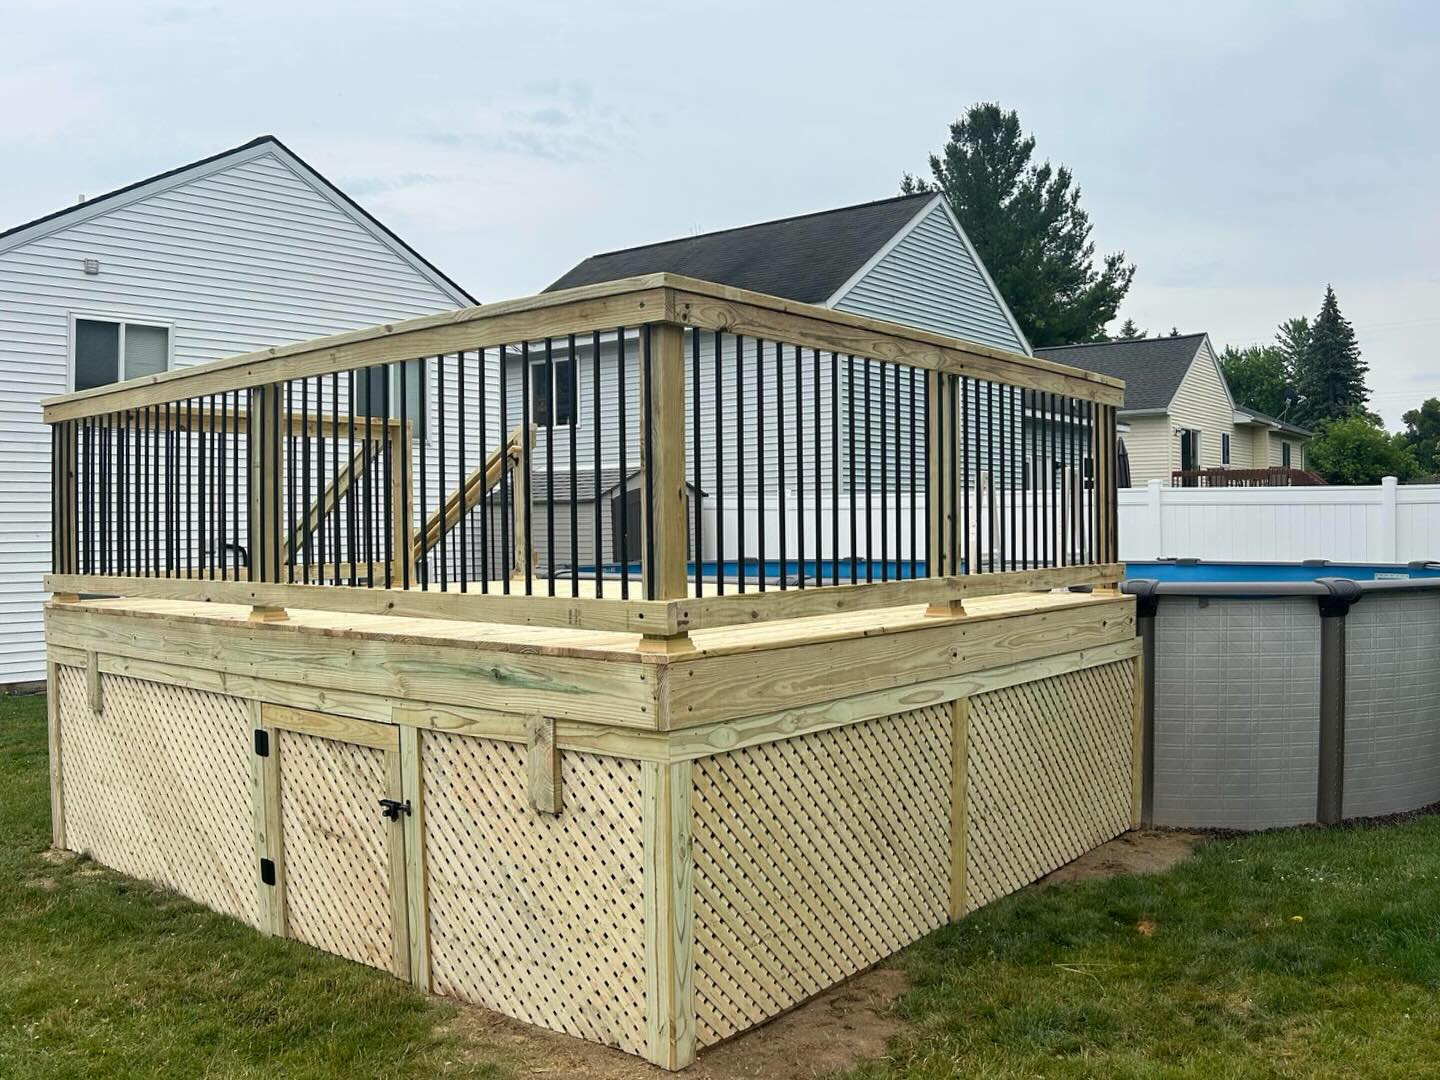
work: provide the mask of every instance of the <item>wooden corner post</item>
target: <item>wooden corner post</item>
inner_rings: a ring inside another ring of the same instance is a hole
[[[648,380],[643,378],[642,423],[646,428],[642,442],[643,467],[648,477],[650,499],[642,499],[642,522],[649,545],[642,545],[642,578],[646,583],[648,599],[681,599],[687,597],[687,526],[686,513],[685,388],[683,328],[675,324],[655,324],[648,329],[649,343]]]
[[[688,594],[687,567],[688,548],[686,491],[684,332],[680,325],[655,324],[642,331],[648,335],[648,354],[643,361],[641,410],[643,475],[642,508],[642,576],[648,600],[684,599]],[[648,651],[681,652],[692,648],[687,634],[671,635],[658,631],[656,636],[646,636],[641,646]]]
[[[927,576],[936,578],[958,575],[961,571],[957,533],[958,514],[956,505],[959,480],[955,474],[959,459],[956,449],[957,438],[954,377],[937,371],[927,372],[927,486],[933,496],[927,504],[927,532],[926,565]],[[927,609],[927,615],[947,617],[965,615],[962,600],[952,599],[933,603]]]
[[[693,941],[693,858],[691,844],[691,763],[643,762],[641,777],[647,1048],[646,1059],[663,1069],[678,1070],[692,1063],[696,1054]]]

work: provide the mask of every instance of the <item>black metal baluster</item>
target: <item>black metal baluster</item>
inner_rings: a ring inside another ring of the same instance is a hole
[[[787,520],[788,496],[785,485],[785,453],[786,445],[784,415],[784,393],[783,344],[776,341],[775,369],[778,467],[777,492],[779,503],[779,587],[783,590],[787,589],[788,567],[788,524]]]
[[[618,558],[621,580],[621,599],[629,599],[629,567],[630,557],[629,544],[628,489],[629,481],[627,455],[629,432],[626,416],[627,382],[625,330],[624,326],[617,328],[618,442],[620,473],[619,492],[619,513],[620,537],[613,539]]]
[[[891,449],[890,445],[886,386],[887,362],[880,361],[878,379],[880,399],[878,404],[879,422],[880,494],[880,528],[881,582],[888,582],[890,565],[889,530],[889,474],[888,459]]]
[[[831,584],[837,586],[840,582],[839,558],[840,546],[839,487],[839,447],[840,443],[839,410],[839,354],[832,351],[830,355],[830,424],[831,504]]]
[[[414,432],[410,424],[410,413],[408,397],[408,377],[412,360],[403,360],[400,368],[399,411],[400,432],[399,437],[401,478],[404,485],[402,505],[395,509],[404,520],[403,545],[401,552],[402,589],[409,591],[411,585],[411,567],[413,559],[414,523],[411,505],[413,494],[413,477],[411,471],[412,440]],[[482,491],[481,509],[482,513],[482,554],[484,550],[483,513],[487,492],[484,486],[483,466],[486,450],[484,388],[485,370],[483,349],[480,354],[480,389],[479,416],[482,471],[481,485]],[[488,571],[482,568],[482,591],[488,591]]]
[[[602,441],[601,357],[601,333],[597,330],[592,333],[591,354],[592,440],[593,531],[592,536],[592,560],[594,564],[594,581],[597,598],[603,598],[604,559],[602,497],[603,488],[601,463]],[[612,556],[615,540],[612,535]],[[625,437],[622,429],[619,436]]]
[[[798,588],[806,588],[806,569],[805,472],[803,427],[804,417],[804,399],[802,349],[796,344],[794,351],[795,407],[794,411],[796,500],[797,568]]]
[[[852,585],[858,581],[858,513],[857,500],[858,484],[857,480],[858,472],[856,449],[856,400],[855,359],[854,354],[848,354],[847,367],[847,404],[848,414],[846,432],[846,441],[849,447],[848,474],[848,490],[850,537],[849,558],[849,580]]]
[[[703,488],[702,452],[701,385],[700,329],[692,326],[690,334],[691,415],[690,421],[692,484],[695,493],[692,497],[694,514],[693,521],[693,577],[695,596],[700,597],[703,591],[702,501],[698,494]],[[719,563],[723,558],[723,549],[717,549],[717,576]],[[717,528],[721,528],[717,515]],[[722,541],[717,541],[717,548]]]
[[[767,583],[766,523],[768,514],[765,484],[767,463],[765,447],[764,352],[765,340],[757,337],[756,346],[755,373],[756,475],[757,533],[757,589],[762,592],[766,591]]]
[[[544,356],[546,387],[548,398],[548,421],[545,433],[546,445],[546,520],[547,540],[546,563],[547,595],[555,596],[555,546],[554,497],[555,493],[554,472],[554,433],[557,420],[552,338],[546,336],[544,344]]]
[[[578,373],[579,369],[576,335],[572,333],[568,337],[569,362],[568,369],[570,508],[570,535],[571,597],[578,597],[579,593],[578,485],[577,439],[580,413],[578,397],[579,393]]]
[[[378,554],[382,556],[384,564],[383,580],[385,589],[393,588],[394,538],[393,469],[390,434],[391,369],[388,362],[381,365],[381,380],[383,385],[380,445],[375,452],[383,456],[382,488],[380,513],[382,533],[382,541],[376,545]],[[338,473],[339,461],[335,465]]]
[[[747,468],[744,421],[744,336],[735,335],[735,369],[734,390],[735,412],[736,506],[736,564],[737,572],[736,591],[742,593],[746,592],[746,537],[747,533],[746,504],[746,476]],[[723,407],[721,393],[717,385],[715,407],[718,411]],[[698,486],[694,497],[699,502]],[[697,508],[696,520],[698,524],[700,514]]]
[[[864,368],[864,394],[863,417],[865,430],[864,441],[865,467],[865,536],[866,540],[865,579],[868,584],[874,581],[875,548],[874,543],[874,518],[872,501],[874,492],[873,398],[872,389],[872,360],[866,356],[862,361]]]
[[[823,477],[820,351],[812,348],[812,396],[813,450],[814,463],[813,486],[815,502],[814,519],[815,548],[814,561],[816,587],[824,585],[823,562],[824,547],[823,538]]]
[[[457,524],[459,536],[457,561],[461,593],[468,592],[467,537],[468,508],[466,504],[465,431],[465,353],[463,349],[457,353],[457,478]],[[387,491],[390,491],[389,466],[389,456],[387,451]],[[387,536],[393,537],[389,516],[387,512]],[[549,338],[547,340],[547,359],[550,349]],[[553,502],[553,468],[551,497]],[[547,437],[547,447],[550,441]]]
[[[512,549],[513,533],[511,522],[511,470],[508,455],[509,434],[508,419],[508,363],[509,357],[508,346],[502,344],[498,349],[498,395],[499,399],[501,452],[499,457],[501,498],[500,515],[502,555],[501,582],[503,593],[507,595],[511,592],[511,579],[513,575]],[[424,484],[422,480],[421,489],[421,522],[426,522],[424,499]],[[424,440],[422,441],[422,475],[423,469]]]
[[[717,595],[724,595],[725,533],[724,467],[723,411],[720,401],[723,345],[721,333],[716,330],[713,335],[713,382],[712,395],[714,419],[716,537],[716,562],[714,575]],[[697,328],[692,330],[692,346],[698,359],[700,348],[700,332]],[[697,554],[697,574],[700,570],[698,554]]]
[[[536,561],[534,550],[533,523],[534,482],[533,471],[532,418],[530,344],[527,340],[522,346],[522,427],[521,456],[525,501],[521,508],[524,539],[524,582],[525,596],[533,595],[533,574]],[[442,427],[441,455],[443,472],[443,431]],[[442,590],[443,586],[443,553],[442,547]],[[442,533],[443,529],[443,512],[442,508]]]
[[[444,359],[442,354],[437,360],[437,479],[436,497],[439,520],[438,544],[439,550],[440,588],[442,592],[448,591],[449,567],[448,556],[449,548],[448,509],[445,491],[446,459],[446,423]],[[527,447],[529,428],[528,395],[529,368],[527,343],[526,348],[525,379],[527,408],[526,421]],[[527,505],[527,544],[528,540],[528,509]],[[526,474],[528,479],[531,474],[527,467]]]
[[[360,498],[364,488],[364,468],[371,463],[362,443],[360,449],[360,475],[351,474],[350,486],[346,492],[346,559],[350,566],[350,589],[359,584],[360,562]],[[371,374],[350,369],[346,390],[347,458],[353,470],[356,459],[356,388],[360,376],[369,381]],[[420,468],[420,501],[425,500],[425,469],[422,458]],[[336,574],[340,573],[340,559],[336,559]],[[423,442],[420,446],[420,454],[426,451]],[[366,401],[371,396],[366,392]]]
[[[971,541],[971,483],[974,478],[978,497],[978,466],[972,474],[972,440],[978,457],[978,419],[971,407],[972,394],[969,376],[960,376],[958,382],[959,405],[956,421],[956,441],[959,445],[962,469],[959,475],[962,517],[962,528],[956,540],[966,576],[979,572],[979,549],[978,536],[972,551]],[[975,519],[978,528],[978,504]]]

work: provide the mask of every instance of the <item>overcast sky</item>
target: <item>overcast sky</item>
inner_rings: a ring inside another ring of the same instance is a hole
[[[328,7],[297,0],[213,4],[0,0],[0,228],[267,133],[274,133],[484,301],[534,293],[588,253],[894,195],[902,171],[921,170],[963,108],[985,98],[1017,109],[1040,154],[1074,169],[1102,252],[1122,248],[1139,269],[1122,314],[1153,331],[1209,331],[1217,346],[1267,341],[1282,318],[1316,312],[1328,281],[1357,329],[1377,407],[1391,426],[1425,397],[1440,395],[1440,121],[1440,8],[1430,3],[1099,3],[907,4],[661,3],[353,3]]]

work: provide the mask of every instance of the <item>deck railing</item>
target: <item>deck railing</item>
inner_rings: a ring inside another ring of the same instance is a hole
[[[1172,470],[1172,487],[1263,487],[1324,486],[1327,482],[1315,472],[1287,466],[1272,466],[1260,468],[1241,468],[1219,467],[1179,470]]]
[[[702,627],[919,603],[953,614],[965,596],[1116,580],[1115,416],[1122,385],[1103,376],[892,324],[670,275],[657,275],[463,310],[274,349],[52,399],[54,569],[47,586],[59,595],[93,593],[245,603],[267,612],[296,607],[629,631],[669,639]]]

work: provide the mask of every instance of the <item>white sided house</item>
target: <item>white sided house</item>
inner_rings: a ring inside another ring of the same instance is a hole
[[[4,416],[0,445],[0,684],[31,682],[45,677],[41,578],[50,562],[50,437],[41,418],[41,401],[50,396],[283,344],[473,304],[472,297],[272,136],[268,136],[0,233],[0,413]]]
[[[690,501],[703,507],[691,525],[692,548],[702,561],[806,562],[820,555],[891,560],[910,557],[917,548],[910,521],[923,521],[924,449],[912,455],[895,433],[915,425],[923,444],[924,408],[922,386],[877,366],[855,367],[848,356],[793,351],[753,336],[686,334],[686,397],[697,405],[689,426],[699,434],[687,468]],[[1031,348],[944,197],[934,194],[905,196],[596,255],[581,262],[549,287],[554,291],[654,273],[672,273],[927,330],[1028,355]],[[527,414],[538,427],[534,468],[554,478],[545,488],[567,505],[573,481],[579,534],[571,540],[571,514],[564,508],[537,525],[534,547],[542,573],[553,566],[634,561],[638,539],[615,543],[620,494],[637,501],[633,478],[639,463],[641,343],[630,334],[622,367],[613,333],[595,341],[553,342],[548,352],[509,353],[504,389],[508,428]],[[1048,461],[1063,456],[1079,476],[1080,452],[1057,438],[995,460],[994,472],[981,480],[990,432],[1010,432],[1013,443],[1044,406],[1024,402],[1016,389],[972,383],[967,414],[975,454],[965,465],[973,483],[1028,490],[1053,471]],[[833,510],[847,520],[853,499],[872,528],[835,536]],[[629,416],[623,425],[616,415],[622,401]],[[637,510],[628,515],[632,534],[640,519]]]
[[[1234,470],[1305,469],[1305,444],[1313,433],[1294,424],[1239,406],[1234,400],[1207,333],[1168,337],[1140,338],[1039,349],[1035,355],[1126,380],[1126,399],[1118,419],[1129,427],[1122,440],[1131,486],[1142,487],[1154,479],[1169,486],[1176,472],[1212,469]]]

